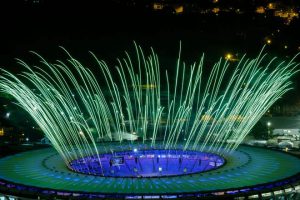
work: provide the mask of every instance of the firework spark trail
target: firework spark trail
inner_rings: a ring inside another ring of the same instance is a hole
[[[180,141],[183,145],[182,149],[206,150],[219,153],[234,151],[269,107],[292,87],[289,78],[297,72],[294,60],[275,64],[275,58],[264,64],[266,60],[265,55],[260,55],[255,59],[248,59],[244,56],[231,73],[228,68],[232,67],[228,62],[221,59],[214,65],[208,77],[204,73],[204,55],[189,68],[182,62],[180,56],[181,52],[180,48],[174,82],[170,82],[170,76],[166,70],[165,78],[161,80],[160,67],[158,57],[152,49],[150,55],[145,55],[141,47],[135,44],[136,60],[132,59],[126,51],[124,59],[118,59],[118,66],[113,70],[104,62],[91,53],[95,59],[105,84],[100,85],[94,73],[83,65],[64,50],[70,58],[65,62],[59,61],[55,64],[50,63],[34,52],[41,60],[41,66],[31,67],[21,60],[17,60],[27,70],[17,76],[3,69],[0,78],[0,91],[11,95],[17,100],[17,104],[29,113],[46,135],[68,166],[72,160],[95,154],[101,166],[98,150],[101,146],[100,140],[116,140],[121,143],[127,138],[123,133],[142,138],[131,143],[143,144],[150,140],[150,145],[155,148],[157,140],[161,140],[162,147],[166,149],[175,148]],[[166,91],[166,95],[161,94]]]

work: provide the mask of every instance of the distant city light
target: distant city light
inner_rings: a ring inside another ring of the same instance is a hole
[[[133,148],[135,149],[132,151],[137,152],[138,151],[137,148]]]
[[[228,53],[227,55],[226,53],[225,59],[228,60],[232,59],[232,54]]]
[[[267,122],[267,126],[271,126],[271,122]]]
[[[260,6],[256,8],[256,13],[262,14],[265,13],[265,8],[262,6]]]
[[[153,9],[156,10],[162,10],[164,8],[163,4],[159,3],[154,3],[153,5]]]
[[[225,60],[230,61],[238,61],[237,57],[233,54],[231,53],[227,53],[225,56]]]
[[[27,143],[29,140],[28,136],[25,140],[26,140]]]
[[[175,10],[176,14],[179,14],[184,12],[184,7],[182,6],[179,6],[175,7]]]
[[[275,4],[273,3],[269,3],[267,7],[269,7],[267,8],[271,10],[275,9]]]
[[[160,167],[158,168],[159,172],[162,172],[162,167]]]
[[[272,42],[272,40],[271,39],[267,39],[266,43],[270,45]]]
[[[0,129],[0,136],[4,136],[4,129],[2,129],[4,128]]]
[[[213,7],[212,12],[216,14],[220,12],[220,8],[214,8]]]

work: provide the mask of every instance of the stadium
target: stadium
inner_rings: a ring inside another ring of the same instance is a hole
[[[4,70],[0,78],[0,90],[17,100],[17,105],[27,112],[37,124],[51,143],[52,147],[15,154],[0,159],[0,177],[1,193],[6,194],[2,198],[39,199],[163,199],[176,198],[191,199],[195,198],[206,199],[245,199],[284,198],[295,195],[295,191],[299,190],[300,161],[297,157],[278,151],[240,145],[253,127],[272,104],[291,88],[290,78],[297,72],[295,60],[276,62],[276,59],[267,60],[262,52],[254,59],[241,59],[237,65],[230,69],[228,61],[221,59],[212,67],[208,77],[204,71],[204,55],[194,64],[187,68],[180,58],[180,50],[174,77],[167,72],[161,73],[158,57],[152,48],[150,54],[146,54],[141,47],[135,44],[135,60],[126,51],[124,59],[118,59],[118,66],[114,69],[110,68],[105,61],[99,59],[91,53],[98,66],[99,75],[84,66],[63,49],[68,57],[67,61],[48,62],[38,54],[34,53],[41,61],[41,66],[31,67],[21,59],[17,62],[26,69],[19,76]]]
[[[198,160],[191,156],[182,157],[182,167],[179,166],[179,158],[170,152],[169,157],[170,169],[165,168],[165,164],[161,159],[157,164],[158,152],[152,150],[146,151],[146,155],[141,152],[151,146],[139,146],[111,144],[107,144],[107,148],[113,147],[122,151],[126,149],[136,155],[140,155],[138,163],[134,163],[134,159],[125,158],[126,166],[120,163],[111,167],[117,171],[120,166],[128,169],[126,174],[110,174],[103,176],[75,172],[67,168],[58,154],[51,148],[30,151],[15,155],[2,158],[0,162],[1,192],[12,196],[33,199],[88,199],[93,198],[98,199],[171,199],[176,198],[191,199],[195,198],[208,199],[224,198],[229,199],[255,199],[275,197],[282,198],[292,196],[294,190],[299,190],[300,184],[299,164],[300,160],[296,157],[282,152],[255,147],[241,146],[232,154],[224,155],[224,159],[225,163],[219,162],[220,166],[206,162],[212,158],[206,155],[198,155]],[[140,165],[143,169],[148,166],[152,170],[140,169]],[[199,165],[199,159],[204,160]],[[158,166],[162,168],[159,173]],[[153,164],[158,169],[153,169]],[[135,166],[139,171],[134,171]]]

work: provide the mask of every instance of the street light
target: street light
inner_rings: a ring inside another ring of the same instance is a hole
[[[7,118],[11,117],[10,116],[10,112],[7,112],[5,116]]]
[[[268,139],[270,136],[270,130],[271,122],[267,122],[268,132]]]

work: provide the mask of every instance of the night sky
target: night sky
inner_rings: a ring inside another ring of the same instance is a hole
[[[212,1],[188,1],[194,4],[183,4],[187,7],[196,6],[203,10],[210,10],[216,7],[226,10],[233,9],[229,12],[202,14],[195,12],[188,12],[180,14],[173,14],[168,9],[158,12],[153,12],[151,5],[152,0],[133,1],[126,0],[121,3],[117,0],[107,1],[96,1],[88,0],[84,1],[36,0],[10,0],[6,2],[1,1],[0,6],[1,16],[0,51],[0,66],[16,72],[22,70],[13,59],[20,58],[31,64],[38,62],[36,58],[29,54],[30,50],[36,51],[51,61],[67,58],[58,46],[62,46],[71,52],[73,56],[81,60],[87,67],[94,66],[93,59],[89,55],[88,51],[93,51],[98,57],[114,64],[117,57],[122,57],[124,50],[133,51],[133,40],[147,49],[152,45],[161,59],[162,66],[169,69],[174,68],[179,47],[179,41],[182,41],[183,52],[182,57],[188,63],[197,60],[204,51],[207,55],[206,62],[208,67],[229,52],[240,56],[244,54],[254,57],[266,43],[266,37],[272,37],[272,45],[266,46],[266,53],[283,58],[290,58],[298,52],[300,47],[300,20],[295,18],[289,25],[285,25],[282,19],[272,16],[272,13],[258,14],[254,12],[260,4],[253,1],[221,1],[217,4],[213,4]],[[288,7],[293,7],[299,14],[299,6],[293,1],[285,1]],[[295,86],[298,91],[300,81],[295,77]],[[236,9],[242,10],[244,14],[236,14]],[[280,33],[275,32],[280,28]],[[288,48],[284,48],[286,44]]]

